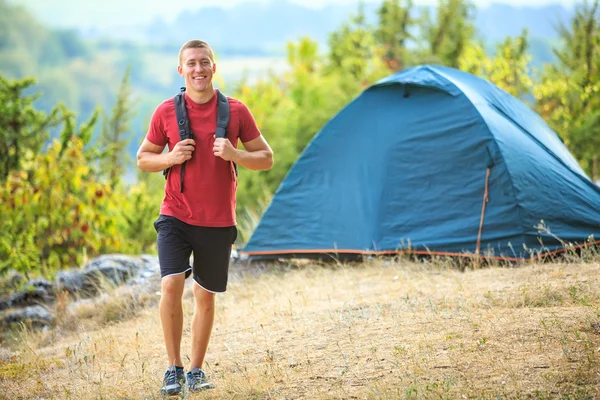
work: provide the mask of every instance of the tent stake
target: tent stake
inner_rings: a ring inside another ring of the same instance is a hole
[[[485,212],[486,204],[489,200],[488,195],[488,188],[490,172],[490,168],[488,167],[486,171],[486,176],[485,189],[483,199],[482,209],[481,214],[480,223],[477,242],[476,247],[476,254],[478,255],[480,254],[480,250],[481,238]]]

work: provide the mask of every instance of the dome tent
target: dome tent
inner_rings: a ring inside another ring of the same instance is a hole
[[[419,66],[384,78],[363,92],[343,109],[314,137],[278,189],[242,253],[252,257],[314,255],[326,253],[343,254],[386,254],[410,250],[415,253],[461,255],[476,253],[489,257],[519,259],[565,249],[564,243],[588,243],[600,234],[600,188],[589,179],[559,138],[540,117],[519,100],[485,80],[458,70],[436,66]]]

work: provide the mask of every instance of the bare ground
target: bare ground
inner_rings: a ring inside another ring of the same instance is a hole
[[[362,264],[325,266],[312,264],[254,272],[246,269],[233,270],[228,292],[217,297],[217,315],[205,369],[218,388],[207,392],[184,395],[191,399],[393,399],[412,398],[453,399],[548,399],[553,398],[600,399],[600,263],[595,259],[584,263],[528,264],[516,267],[491,267],[461,272],[438,261],[419,262],[378,260]],[[132,309],[127,299],[84,310],[65,306],[63,317],[55,329],[43,333],[21,332],[19,346],[0,350],[0,398],[129,399],[156,399],[166,365],[161,327],[155,300],[136,303],[135,316],[130,319],[97,319],[112,307]],[[194,302],[188,289],[184,306],[186,323],[182,348],[185,360],[189,357],[190,340],[189,323]]]

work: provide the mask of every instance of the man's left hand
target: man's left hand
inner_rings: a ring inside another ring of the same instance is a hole
[[[236,153],[236,150],[231,143],[227,138],[216,138],[213,145],[213,152],[215,156],[218,156],[227,161],[233,161]]]

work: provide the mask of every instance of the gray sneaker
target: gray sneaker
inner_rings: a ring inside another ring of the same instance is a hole
[[[177,370],[176,366],[170,366],[165,373],[162,387],[160,393],[164,395],[173,395],[180,394],[185,383],[185,375],[183,369]]]
[[[204,372],[198,368],[194,368],[186,374],[187,384],[189,391],[198,391],[207,389],[211,389],[215,388],[215,384],[209,383]]]

